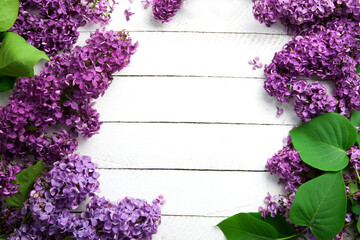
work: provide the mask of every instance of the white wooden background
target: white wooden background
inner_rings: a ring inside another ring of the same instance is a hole
[[[153,19],[151,9],[144,10],[140,0],[130,4],[129,0],[119,0],[119,4],[113,15],[113,20],[108,29],[118,30],[127,29],[134,41],[138,41],[140,45],[128,68],[118,74],[103,98],[99,99],[96,106],[104,123],[99,134],[90,139],[81,139],[78,153],[91,156],[100,166],[101,194],[115,201],[126,196],[151,200],[162,193],[167,201],[163,208],[162,224],[154,240],[224,240],[222,233],[215,225],[227,217],[242,211],[257,211],[267,193],[277,193],[282,189],[276,184],[277,179],[266,172],[264,167],[266,160],[282,147],[282,140],[291,128],[299,122],[290,106],[280,104],[266,94],[263,88],[264,74],[262,69],[254,71],[247,61],[259,55],[263,63],[269,63],[274,55],[290,38],[283,27],[279,25],[269,28],[256,22],[252,15],[252,0],[188,0],[171,23],[162,24]],[[79,43],[84,42],[89,33],[98,26],[82,27]],[[123,11],[130,6],[135,13],[127,23]],[[276,106],[285,108],[284,114],[276,119]]]

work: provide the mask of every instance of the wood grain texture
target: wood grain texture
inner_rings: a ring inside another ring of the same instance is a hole
[[[293,110],[293,106],[287,103],[283,104],[277,102],[275,98],[269,96],[263,89],[263,79],[216,78],[156,77],[116,77],[104,96],[97,100],[96,107],[100,113],[102,121],[155,121],[178,122],[206,122],[272,124],[281,124],[294,125],[300,123]],[[284,108],[284,114],[276,118],[277,107]]]
[[[133,32],[129,34],[133,40],[139,42],[139,46],[136,54],[132,57],[130,66],[121,71],[119,75],[131,75],[135,76],[144,75],[158,76],[165,75],[175,76],[232,77],[259,78],[264,78],[264,74],[262,70],[253,71],[248,61],[258,55],[262,62],[266,64],[270,63],[275,53],[281,50],[284,44],[288,42],[292,37],[284,35],[233,34],[215,33],[171,32]],[[79,37],[79,44],[84,43],[89,34],[85,33]]]
[[[219,171],[198,171],[154,170],[142,170],[100,169],[100,177],[101,191],[99,195],[107,197],[114,201],[128,196],[143,199],[150,201],[161,194],[165,197],[166,203],[161,212],[166,215],[205,216],[229,216],[242,211],[257,211],[259,206],[263,204],[263,200],[267,193],[276,193],[281,191],[280,186],[276,184],[276,178],[265,172],[241,172]]]
[[[157,32],[164,31],[177,31],[218,32],[256,33],[283,35],[286,34],[286,30],[282,25],[278,24],[269,28],[254,19],[252,13],[253,0],[188,0],[170,23],[163,24],[159,21],[154,20],[152,16],[152,11],[150,7],[145,10],[140,0],[135,0],[133,4],[126,0],[121,0],[112,15],[112,21],[108,27],[110,29],[119,30],[126,29],[129,31],[153,31]],[[130,8],[131,12],[136,13],[131,18],[129,22],[125,21],[124,10]],[[94,30],[98,25],[88,25],[81,30]]]
[[[199,170],[203,169],[222,170],[265,170],[265,161],[282,147],[282,138],[287,136],[290,126],[245,125],[211,124],[202,124],[150,123],[145,124],[129,123],[105,123],[102,127],[100,133],[90,139],[83,139],[80,143],[78,152],[84,155],[89,155],[103,168],[158,169],[190,169]]]

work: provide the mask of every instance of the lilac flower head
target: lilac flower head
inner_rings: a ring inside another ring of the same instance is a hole
[[[77,41],[79,34],[77,29],[89,22],[107,24],[110,20],[110,14],[113,10],[115,5],[115,0],[81,0],[83,1],[73,0],[68,1],[60,0],[24,0],[20,2],[19,14],[17,20],[11,30],[25,38],[27,42],[44,51],[48,54],[53,55],[62,50],[70,50],[73,44]],[[33,13],[35,9],[39,13],[37,14]],[[57,8],[57,12],[53,10]]]
[[[126,197],[117,204],[100,197],[94,196],[87,206],[87,210],[81,215],[82,221],[74,227],[73,234],[78,239],[152,239],[152,235],[155,234],[160,223],[160,208],[163,198],[161,197],[153,201],[153,204],[149,204],[144,200],[129,198]]]
[[[171,18],[175,16],[177,12],[182,6],[184,0],[153,0],[152,3],[152,7],[153,15],[156,20],[159,20],[163,23],[171,21]]]
[[[0,199],[2,199],[5,197],[10,197],[14,194],[18,192],[18,188],[19,184],[18,183],[14,184],[12,181],[16,180],[16,176],[15,175],[21,171],[21,169],[18,165],[12,166],[5,165],[3,161],[1,161],[0,164]]]
[[[69,211],[76,209],[82,201],[84,201],[87,197],[94,196],[95,191],[98,191],[99,185],[98,179],[99,173],[95,171],[97,167],[96,164],[92,163],[90,157],[75,155],[71,155],[67,158],[55,163],[53,169],[40,178],[35,182],[34,187],[26,204],[34,220],[40,223],[44,226],[51,226],[53,225],[60,229],[69,229],[71,222],[69,218],[74,217]],[[53,230],[50,235],[56,234],[57,230]]]
[[[22,78],[17,81],[6,106],[0,108],[0,153],[4,160],[5,164],[15,158],[19,158],[25,162],[29,162],[29,155],[37,159],[44,159],[44,163],[52,163],[60,160],[73,153],[77,146],[76,136],[80,135],[90,137],[99,131],[101,124],[97,111],[93,108],[94,100],[103,95],[113,80],[112,74],[125,68],[130,62],[130,58],[136,51],[137,43],[133,44],[130,38],[123,32],[99,30],[91,34],[90,39],[86,41],[86,46],[76,46],[71,53],[65,53],[51,57],[52,61],[47,63],[39,75],[34,78]],[[49,132],[49,127],[64,125],[68,128],[57,131]]]

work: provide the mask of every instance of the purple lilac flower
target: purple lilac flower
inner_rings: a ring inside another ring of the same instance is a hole
[[[20,210],[16,208],[7,208],[0,211],[0,220],[1,232],[4,234],[9,234],[13,232],[14,230],[19,228],[24,219],[24,217]]]
[[[334,16],[346,16],[350,15],[355,19],[359,19],[360,10],[355,1],[340,0],[318,1],[299,0],[295,1],[265,0],[253,0],[254,4],[253,11],[254,16],[259,22],[264,23],[268,26],[270,26],[278,20],[283,24],[288,27],[290,33],[298,34],[311,27],[312,25],[320,23]]]
[[[335,112],[337,105],[337,101],[333,96],[328,96],[326,92],[326,88],[317,82],[309,84],[306,83],[306,81],[298,81],[293,84],[292,89],[294,93],[295,100],[294,109],[297,116],[305,122],[308,121],[317,116],[327,112]]]
[[[144,9],[147,9],[151,4],[152,0],[141,0],[142,3],[144,7]]]
[[[299,117],[307,120],[325,112],[334,111],[338,111],[346,116],[355,109],[360,109],[359,84],[359,75],[355,73],[355,68],[359,61],[359,54],[360,45],[359,36],[360,26],[351,20],[343,18],[335,18],[325,26],[314,26],[309,30],[308,35],[302,36],[298,36],[285,45],[282,51],[275,54],[271,64],[265,66],[265,71],[266,79],[264,85],[265,89],[270,96],[276,96],[280,102],[289,102],[294,97],[298,99],[296,110]],[[315,84],[317,89],[314,93],[314,84],[310,85],[298,80],[299,77],[317,76],[323,79],[332,79],[335,83],[334,97],[328,97],[319,83]],[[299,85],[303,85],[301,97],[296,89]],[[312,113],[309,116],[310,105],[316,105],[315,109],[311,109]],[[304,103],[309,106],[303,108]],[[301,109],[305,110],[304,115]]]
[[[129,21],[131,16],[135,14],[136,13],[130,12],[130,8],[126,9],[125,8],[124,14],[127,22],[128,21]]]
[[[279,176],[279,184],[284,185],[284,189],[291,192],[296,192],[299,186],[309,179],[304,178],[305,173],[309,172],[312,169],[307,165],[300,159],[299,152],[295,150],[293,146],[289,135],[288,137],[284,139],[284,145],[283,149],[279,151],[271,158],[267,162],[266,167],[270,173]]]
[[[99,185],[98,179],[99,173],[95,171],[97,167],[97,165],[91,162],[90,157],[75,155],[71,155],[67,158],[55,163],[51,171],[42,176],[35,182],[33,190],[30,193],[30,197],[25,204],[28,213],[30,213],[33,220],[46,228],[49,235],[58,234],[59,231],[66,231],[70,229],[72,224],[71,219],[74,215],[69,211],[76,209],[82,201],[89,197],[93,196],[98,191]]]
[[[152,235],[155,234],[160,223],[160,208],[163,200],[161,196],[150,204],[143,200],[130,198],[126,197],[116,204],[102,198],[94,196],[87,206],[87,210],[80,217],[88,222],[80,221],[73,231],[74,236],[78,239],[145,239],[152,239]],[[86,229],[88,228],[92,229],[89,231]]]
[[[271,158],[267,162],[266,167],[270,173],[279,176],[279,184],[283,185],[287,193],[285,194],[279,194],[272,196],[269,194],[266,196],[264,201],[266,205],[265,207],[261,206],[259,207],[259,211],[261,211],[264,218],[269,215],[273,217],[276,215],[288,216],[289,211],[297,190],[302,184],[311,179],[311,178],[306,176],[312,174],[315,170],[307,165],[300,159],[299,152],[295,150],[292,144],[291,140],[290,135],[284,139],[284,145],[283,149],[279,151]]]
[[[10,197],[14,194],[18,192],[18,188],[19,184],[18,183],[14,184],[12,181],[16,180],[16,176],[15,175],[21,171],[21,167],[17,165],[13,166],[5,165],[2,160],[0,163],[0,199],[2,199],[5,197]]]
[[[73,44],[77,41],[79,34],[77,30],[88,22],[107,24],[110,20],[110,14],[113,10],[115,5],[115,0],[72,0],[68,1],[62,0],[22,0],[20,3],[19,14],[17,20],[11,30],[12,31],[24,37],[29,43],[51,55],[55,54],[62,50],[70,50]]]
[[[260,59],[257,55],[254,59],[248,61],[249,65],[253,65],[253,68],[251,69],[256,70],[257,68],[261,68],[263,67],[263,63],[259,61],[261,60]]]
[[[92,34],[84,47],[75,47],[71,53],[53,56],[42,70],[40,74],[34,78],[21,78],[16,82],[13,93],[10,97],[7,105],[0,108],[0,152],[6,164],[16,157],[25,162],[29,161],[29,155],[37,159],[43,159],[47,163],[52,163],[60,160],[73,152],[77,146],[76,138],[79,134],[86,137],[90,137],[99,131],[101,124],[99,120],[99,115],[93,107],[95,99],[102,96],[112,81],[112,74],[124,68],[129,64],[131,55],[136,51],[137,43],[133,44],[124,32],[102,31],[98,30]],[[55,131],[49,127],[65,126],[62,130]]]
[[[156,20],[160,20],[163,23],[171,21],[171,18],[175,16],[177,12],[182,6],[184,0],[153,0],[152,3],[152,7],[153,15]]]
[[[285,212],[285,210],[282,205],[281,207],[280,201],[280,197],[281,199],[282,195],[277,195],[271,196],[269,192],[268,194],[265,198],[264,201],[266,204],[267,205],[265,209],[261,205],[259,208],[260,213],[261,211],[261,215],[264,219],[265,218],[270,215],[272,217],[274,217],[278,215],[283,215]]]

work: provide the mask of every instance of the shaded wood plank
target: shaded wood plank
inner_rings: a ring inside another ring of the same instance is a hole
[[[200,217],[178,216],[162,216],[162,222],[158,229],[158,233],[154,236],[153,240],[224,240],[226,239],[220,230],[220,229],[215,226],[225,218],[221,217]]]
[[[91,156],[98,163],[101,168],[162,169],[194,169],[199,170],[203,169],[224,170],[265,170],[266,161],[276,152],[282,148],[282,140],[288,133],[291,127],[287,126],[245,125],[199,124],[123,124],[103,124],[100,133],[89,139],[83,139],[80,143],[78,150],[80,154]]]

